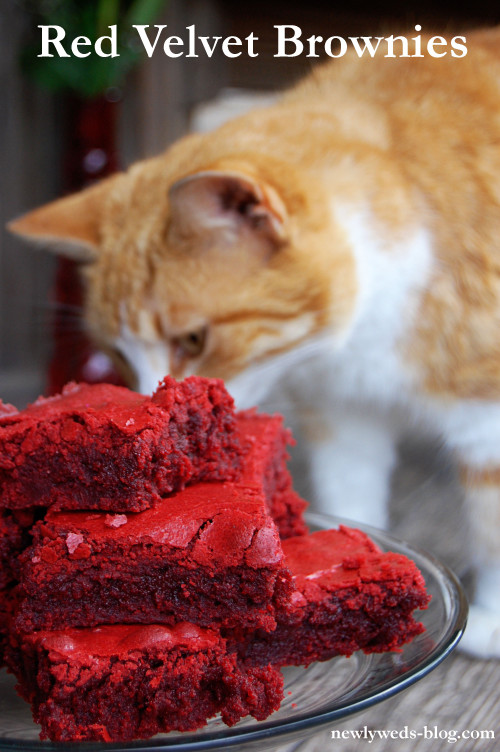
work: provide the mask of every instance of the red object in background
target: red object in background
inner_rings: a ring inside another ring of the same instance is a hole
[[[58,393],[68,381],[95,383],[105,382],[119,384],[124,383],[107,356],[93,346],[84,332],[82,315],[83,303],[83,291],[76,262],[65,258],[59,258],[54,294],[56,306],[53,334],[54,338],[53,354],[49,366],[47,390],[48,394]],[[111,90],[104,95],[93,99],[83,99],[73,96],[66,97],[66,113],[63,176],[64,189],[66,193],[77,191],[113,173],[119,168],[116,144],[116,127],[119,104],[119,91]]]

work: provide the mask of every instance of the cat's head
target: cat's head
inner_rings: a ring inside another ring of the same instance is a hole
[[[332,233],[330,213],[319,185],[297,186],[297,181],[284,168],[265,170],[251,162],[216,162],[179,174],[179,160],[166,155],[138,163],[128,170],[83,191],[33,211],[10,224],[11,230],[39,244],[80,261],[86,292],[85,316],[90,334],[105,348],[130,366],[137,390],[150,393],[167,372],[178,378],[194,373],[231,380],[253,371],[253,389],[270,377],[258,375],[261,365],[282,363],[287,368],[285,355],[295,351],[325,330],[342,332],[352,312],[355,287],[354,262],[342,234]]]

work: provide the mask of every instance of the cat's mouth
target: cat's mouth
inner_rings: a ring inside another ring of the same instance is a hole
[[[226,387],[233,398],[238,409],[247,409],[256,404],[262,404],[278,385],[285,386],[290,373],[294,372],[302,366],[308,369],[312,363],[321,357],[325,350],[325,335],[319,334],[317,336],[306,339],[294,348],[271,355],[259,361],[250,364],[241,372],[226,382]]]

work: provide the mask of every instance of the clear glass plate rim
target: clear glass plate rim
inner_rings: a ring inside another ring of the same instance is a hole
[[[166,738],[164,742],[153,739],[127,743],[106,743],[86,742],[67,744],[16,739],[0,739],[0,750],[24,750],[28,752],[51,752],[69,749],[74,750],[108,752],[168,752],[173,749],[179,752],[199,752],[233,747],[251,742],[268,741],[276,737],[284,741],[288,736],[314,728],[316,732],[322,727],[360,712],[404,690],[428,674],[448,656],[459,642],[466,626],[468,610],[467,600],[459,580],[451,570],[431,554],[416,546],[380,530],[346,519],[310,512],[306,512],[306,519],[309,526],[321,529],[343,525],[361,529],[374,539],[381,546],[387,549],[404,547],[419,568],[433,568],[438,575],[434,577],[441,587],[441,596],[448,599],[447,609],[454,607],[448,627],[440,641],[406,674],[383,682],[372,691],[367,691],[353,702],[341,702],[335,708],[318,713],[305,713],[292,720],[288,718],[260,722],[257,726],[225,729],[208,733],[201,739],[183,736]]]

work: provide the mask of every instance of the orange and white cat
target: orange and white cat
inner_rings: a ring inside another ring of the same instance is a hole
[[[258,403],[274,388],[290,390],[314,430],[307,431],[318,508],[384,527],[388,489],[398,435],[411,424],[429,426],[456,454],[466,489],[477,560],[477,589],[463,645],[477,655],[500,657],[500,32],[493,30],[467,34],[468,54],[462,58],[346,58],[321,66],[272,106],[251,112],[208,134],[187,136],[158,158],[150,159],[85,191],[32,212],[13,223],[12,230],[83,261],[88,328],[96,339],[130,365],[139,391],[150,392],[167,371],[178,378],[193,373],[224,378],[240,407]]]

